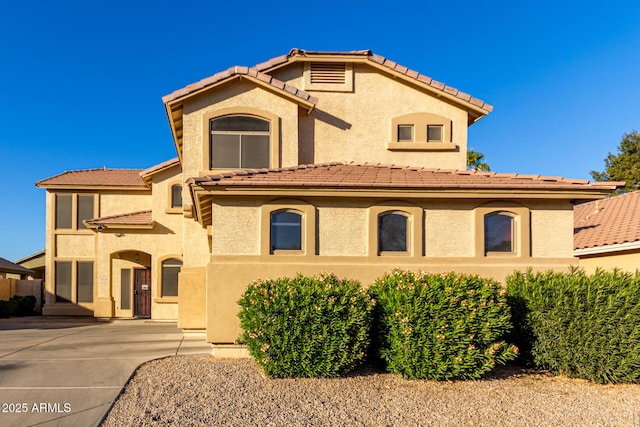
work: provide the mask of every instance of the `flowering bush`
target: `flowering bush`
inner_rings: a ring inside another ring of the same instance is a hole
[[[515,326],[512,340],[525,350],[526,360],[541,368],[573,377],[588,379],[600,383],[640,383],[640,271],[634,274],[617,271],[610,272],[598,271],[592,275],[586,275],[583,270],[574,269],[568,273],[557,273],[550,271],[544,273],[516,272],[507,278],[507,288]]]
[[[478,378],[493,368],[496,363],[504,363],[517,357],[517,349],[501,340],[511,327],[510,316],[504,289],[497,282],[474,275],[464,275],[452,273],[438,275],[395,270],[376,281],[369,291],[372,298],[377,301],[375,312],[374,342],[380,357],[390,372],[399,373],[408,378],[441,380]]]
[[[295,278],[285,278],[252,282],[238,303],[241,307],[239,315],[243,332],[240,340],[245,342],[250,353],[269,377],[334,377],[345,373],[363,362],[370,344],[369,333],[371,321],[372,303],[358,281],[342,280],[333,275],[322,274],[313,278],[299,275]]]

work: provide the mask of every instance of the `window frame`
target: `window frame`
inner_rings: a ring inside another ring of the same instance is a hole
[[[177,257],[168,257],[160,260],[160,270],[159,279],[160,284],[159,289],[159,297],[165,299],[174,298],[172,299],[178,298],[179,292],[179,275],[182,270],[183,266],[183,260]],[[165,293],[165,268],[174,268],[179,267],[176,275],[176,279],[175,288],[176,292],[175,295],[169,295]],[[166,265],[170,263],[175,263],[175,265]],[[177,263],[181,264],[178,267]]]
[[[513,254],[517,245],[516,234],[516,227],[517,217],[512,214],[513,213],[502,211],[498,211],[494,212],[488,213],[483,216],[483,233],[484,251],[485,255],[497,253],[504,254]],[[489,250],[487,247],[487,237],[488,233],[487,220],[491,218],[496,218],[499,217],[508,219],[509,235],[510,238],[509,243],[509,250]]]
[[[531,257],[531,217],[530,209],[524,206],[513,203],[493,202],[478,207],[474,210],[475,240],[475,257],[480,258],[526,258]],[[512,245],[512,252],[485,251],[485,217],[493,214],[501,214],[510,216],[513,220]]]
[[[74,259],[62,258],[53,260],[53,294],[53,300],[55,304],[74,304],[85,307],[92,307],[95,302],[96,280],[96,267],[95,260],[91,259]],[[91,264],[91,273],[90,277],[91,285],[91,301],[81,301],[79,297],[81,284],[79,283],[80,279],[79,269],[81,264]],[[60,296],[58,292],[59,286],[59,278],[58,274],[62,264],[68,266],[69,272],[69,299]]]
[[[270,254],[287,253],[298,253],[302,251],[303,247],[303,229],[304,215],[301,211],[294,209],[281,209],[270,212],[270,217],[269,225],[270,229],[270,240],[269,244]],[[288,214],[295,214],[299,220],[299,241],[299,248],[295,249],[277,248],[274,247],[274,223],[274,216],[280,214]]]
[[[89,192],[57,192],[53,194],[53,202],[54,206],[52,210],[53,213],[52,224],[54,232],[58,233],[79,232],[92,232],[81,221],[98,217],[99,207],[98,202],[99,198],[97,193]],[[68,224],[68,227],[60,227],[61,218],[58,209],[60,201],[63,197],[66,200],[70,200],[70,207],[69,218],[64,218],[65,225]],[[81,217],[80,199],[92,197],[91,210],[91,217]]]
[[[167,200],[166,204],[165,213],[170,214],[178,214],[183,212],[184,201],[182,198],[183,186],[181,182],[174,182],[169,183],[167,187]],[[180,189],[181,200],[182,204],[179,206],[174,206],[174,198],[173,189],[178,186]]]
[[[375,257],[417,257],[424,256],[424,208],[402,201],[387,201],[369,207],[368,212],[368,255]],[[379,217],[388,213],[394,213],[403,215],[407,217],[407,224],[406,251],[379,251]]]
[[[391,137],[386,149],[393,151],[453,151],[458,149],[458,145],[454,143],[453,132],[453,121],[446,117],[436,114],[424,112],[419,112],[398,116],[391,119]],[[399,126],[413,126],[413,132],[411,141],[399,139]],[[428,130],[429,126],[441,126],[442,131],[441,140],[430,140],[428,137]]]
[[[316,237],[317,233],[316,226],[316,208],[311,204],[303,200],[293,199],[279,199],[261,206],[261,236],[260,255],[267,260],[271,260],[280,256],[311,257],[317,255]],[[271,245],[271,214],[279,212],[285,212],[288,211],[301,215],[301,250],[288,250],[280,249],[272,250]]]
[[[270,129],[269,142],[269,155],[268,168],[276,168],[280,167],[280,147],[281,143],[280,138],[280,118],[270,112],[253,108],[237,107],[230,107],[213,111],[202,116],[202,127],[203,131],[202,146],[203,154],[201,167],[202,175],[206,174],[213,170],[217,171],[238,170],[242,168],[216,168],[212,169],[211,156],[211,140],[210,121],[227,116],[232,116],[236,115],[243,116],[251,116],[269,122]]]
[[[378,255],[387,254],[393,254],[393,255],[405,253],[409,252],[410,236],[410,229],[411,219],[410,215],[403,211],[385,211],[377,215],[378,224],[377,225],[377,234],[378,244],[377,253]],[[384,217],[393,216],[391,215],[404,218],[404,234],[405,232],[404,241],[404,250],[383,250],[382,247],[382,221]]]

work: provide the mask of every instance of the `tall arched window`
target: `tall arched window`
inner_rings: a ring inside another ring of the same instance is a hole
[[[514,219],[512,215],[502,212],[498,212],[485,215],[484,220],[484,246],[485,254],[489,252],[501,252],[510,253],[514,252]]]
[[[302,215],[294,211],[277,211],[271,213],[270,251],[272,253],[278,250],[302,250]]]
[[[215,118],[210,121],[210,169],[223,168],[268,168],[270,164],[270,138],[271,130],[269,121],[252,116],[240,115],[231,115]]]
[[[178,274],[180,273],[183,261],[173,258],[162,261],[162,273],[161,296],[164,297],[174,297],[178,296]]]
[[[408,222],[408,217],[404,214],[400,212],[386,212],[378,215],[378,253],[387,252],[407,252],[408,248],[407,240]]]

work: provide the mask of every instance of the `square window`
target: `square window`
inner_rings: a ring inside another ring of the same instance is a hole
[[[443,140],[443,126],[441,125],[428,125],[427,128],[427,141],[430,142],[442,142]]]
[[[413,141],[413,125],[398,125],[398,132],[397,137],[399,142]]]

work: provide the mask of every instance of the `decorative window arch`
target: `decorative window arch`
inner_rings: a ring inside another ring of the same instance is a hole
[[[531,257],[531,224],[529,208],[512,202],[492,202],[479,207],[474,210],[475,220],[475,257],[494,257],[498,256],[521,257]]]
[[[161,297],[178,297],[178,276],[181,270],[183,264],[181,260],[176,258],[170,258],[162,261],[161,266]]]
[[[409,234],[408,236],[410,218],[406,212],[398,211],[387,211],[378,215],[378,228],[377,232],[378,244],[378,254],[385,252],[408,252]]]
[[[303,214],[299,211],[291,209],[284,209],[271,212],[270,217],[270,253],[274,253],[281,250],[290,251],[302,251],[302,232]]]
[[[271,164],[271,124],[269,120],[248,114],[231,114],[209,119],[209,169],[230,169],[247,168],[252,169],[269,168]]]

